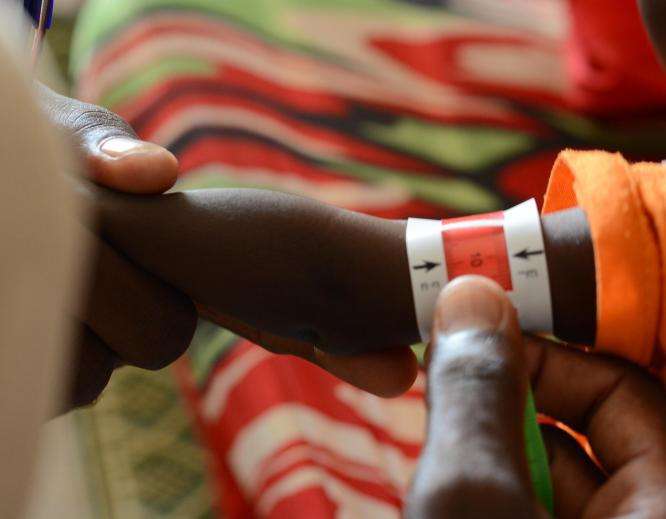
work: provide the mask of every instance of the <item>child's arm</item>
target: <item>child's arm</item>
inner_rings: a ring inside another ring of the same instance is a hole
[[[102,233],[108,240],[142,266],[181,289],[198,303],[215,311],[241,320],[250,326],[282,336],[314,343],[320,348],[338,353],[355,353],[418,342],[404,240],[404,223],[376,218],[337,209],[304,198],[265,191],[226,189],[196,191],[151,198],[104,194],[100,199]]]
[[[586,213],[578,207],[548,214],[542,216],[542,225],[549,275],[554,323],[554,334],[560,339],[576,343],[591,345],[595,343],[597,310],[596,278],[594,252]]]
[[[405,244],[405,222],[380,219],[338,209],[299,197],[259,190],[227,189],[194,191],[155,197],[136,197],[105,193],[98,195],[103,235],[113,244],[146,269],[171,283],[205,307],[239,320],[251,327],[284,337],[310,342],[329,352],[344,354],[372,351],[418,342]],[[544,230],[551,281],[556,334],[563,339],[590,342],[594,336],[595,309],[594,261],[584,214],[577,209],[544,217]]]

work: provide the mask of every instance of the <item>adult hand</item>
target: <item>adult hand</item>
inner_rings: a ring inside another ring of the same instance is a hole
[[[129,261],[125,256],[91,233],[90,241],[93,245],[94,259],[84,301],[75,311],[80,327],[71,369],[71,387],[63,409],[91,404],[106,387],[114,368],[126,364],[148,369],[159,369],[171,363],[185,351],[193,335],[197,318],[195,307],[187,296]],[[44,86],[37,85],[39,100],[49,119],[73,144],[83,168],[83,174],[92,181],[110,189],[137,194],[158,194],[172,187],[178,175],[178,162],[170,152],[160,146],[139,140],[127,123],[108,110],[59,95]]]
[[[105,187],[127,193],[144,194],[160,194],[172,187],[176,181],[179,168],[177,158],[166,149],[156,144],[140,140],[129,125],[119,116],[101,107],[83,102],[57,94],[45,86],[37,84],[37,94],[42,108],[53,125],[61,130],[63,134],[71,140],[84,167],[83,172],[89,179]]]
[[[528,377],[530,373],[538,409],[587,436],[602,468],[596,465],[578,444],[560,430],[547,429],[545,436],[552,474],[556,517],[662,517],[666,504],[666,393],[659,383],[627,363],[587,354],[539,340],[522,341],[513,307],[499,286],[482,278],[459,278],[444,290],[437,305],[430,356],[428,384],[429,421],[427,439],[408,500],[408,516],[416,518],[443,517],[547,517],[532,493],[524,449],[523,420]]]

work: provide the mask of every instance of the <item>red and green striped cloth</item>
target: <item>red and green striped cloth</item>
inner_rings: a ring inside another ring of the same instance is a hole
[[[564,147],[616,148],[632,158],[653,159],[666,155],[662,141],[666,82],[649,50],[633,0],[621,0],[623,7],[610,11],[602,0],[467,0],[446,1],[346,0],[89,0],[82,14],[74,44],[73,67],[80,97],[112,109],[129,120],[141,137],[163,144],[177,154],[183,167],[178,189],[237,186],[283,190],[382,217],[444,217],[495,210],[532,196],[541,197],[555,155]],[[397,517],[419,452],[424,426],[423,375],[408,395],[388,401],[372,397],[294,358],[276,357],[208,323],[201,323],[191,350],[176,368],[212,456],[211,467],[222,510],[230,517]]]

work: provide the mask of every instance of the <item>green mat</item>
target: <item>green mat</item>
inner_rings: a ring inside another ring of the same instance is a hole
[[[167,519],[202,519],[214,517],[211,494],[207,485],[204,452],[193,432],[192,426],[170,370],[153,373],[125,367],[115,374],[106,392],[95,406],[77,413],[77,422],[90,495],[99,518],[112,519],[162,518]]]

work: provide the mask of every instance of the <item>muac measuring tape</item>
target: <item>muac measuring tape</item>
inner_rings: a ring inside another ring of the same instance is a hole
[[[406,241],[416,316],[420,334],[424,343],[429,340],[434,308],[438,295],[448,282],[459,276],[473,274],[491,278],[504,288],[516,308],[521,328],[526,331],[551,333],[553,328],[550,290],[540,217],[536,203],[533,199],[506,211],[445,220],[408,219]]]
[[[416,317],[421,337],[425,343],[430,339],[435,305],[440,292],[448,282],[462,275],[476,274],[493,279],[506,291],[516,309],[521,327],[524,331],[552,333],[553,325],[551,295],[540,217],[536,203],[534,198],[506,211],[445,220],[409,219],[407,227],[406,240]],[[547,455],[539,427],[532,392],[528,393],[524,422],[526,451],[534,492],[544,507],[552,514],[554,510],[552,485]]]

